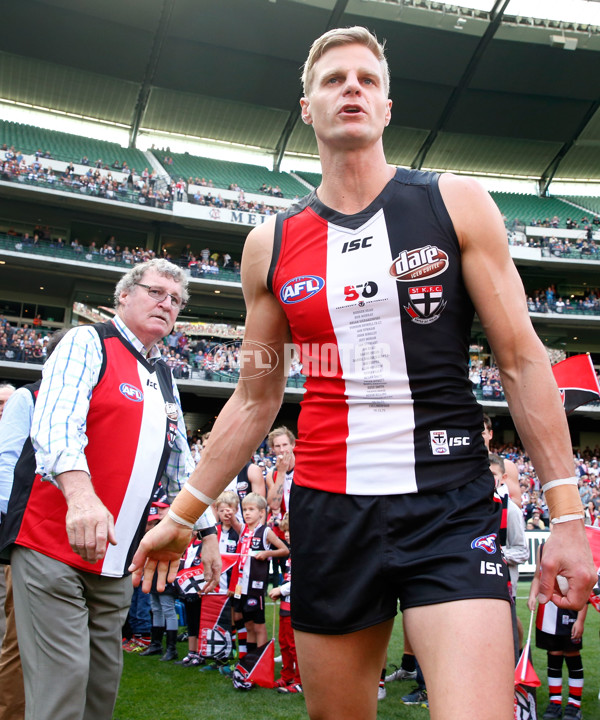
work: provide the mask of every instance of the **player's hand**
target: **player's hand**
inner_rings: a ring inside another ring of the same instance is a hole
[[[142,582],[142,592],[149,593],[152,586],[152,580],[155,573],[157,577],[157,592],[163,592],[167,582],[175,582],[181,556],[191,541],[192,531],[186,527],[173,521],[170,517],[166,516],[158,524],[143,537],[128,569],[132,574],[132,581],[135,588]]]
[[[114,526],[114,520],[112,515],[98,497],[92,489],[82,489],[69,494],[67,501],[66,526],[68,540],[72,550],[89,563],[95,563],[105,557],[108,543],[113,545],[117,544]]]
[[[291,460],[291,451],[287,451],[277,456],[276,461],[276,467],[278,474],[281,473],[285,474]]]
[[[256,560],[261,561],[265,561],[269,560],[271,556],[270,555],[267,551],[259,551],[254,554],[253,555]]]
[[[275,600],[281,597],[281,591],[279,587],[275,587],[268,591],[268,592],[270,599]]]
[[[541,568],[538,599],[540,603],[554,602],[559,608],[581,610],[588,600],[597,575],[583,523],[579,521],[570,521],[553,526],[550,538],[545,543],[541,559]],[[569,585],[562,591],[556,576],[562,576]]]
[[[212,592],[219,583],[222,566],[222,561],[219,549],[217,534],[211,534],[202,539],[201,557],[204,570],[204,574],[205,584],[202,590],[202,594]]]

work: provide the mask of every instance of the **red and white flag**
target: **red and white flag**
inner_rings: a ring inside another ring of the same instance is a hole
[[[553,366],[552,370],[559,389],[565,410],[568,414],[581,405],[591,402],[600,400],[600,387],[592,361],[588,353],[571,357]]]

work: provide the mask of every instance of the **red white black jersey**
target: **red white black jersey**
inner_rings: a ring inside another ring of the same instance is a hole
[[[577,611],[566,609],[560,609],[551,601],[544,604],[538,604],[536,619],[536,628],[541,631],[554,636],[570,636],[572,627],[576,620],[578,615]]]
[[[369,495],[411,493],[456,488],[488,470],[487,453],[481,436],[482,412],[472,392],[468,376],[468,348],[474,309],[462,281],[460,249],[454,228],[440,194],[437,174],[400,169],[370,206],[355,215],[343,215],[323,205],[314,192],[278,216],[268,284],[286,314],[307,380],[298,426],[294,483],[331,492]]]
[[[98,382],[92,391],[86,425],[87,444],[85,454],[95,492],[114,517],[117,545],[108,545],[105,557],[92,565],[73,552],[69,545],[65,525],[67,506],[62,492],[52,483],[24,478],[22,483],[15,480],[14,490],[21,497],[11,498],[9,540],[85,571],[112,577],[123,577],[144,532],[151,497],[163,474],[177,431],[178,407],[173,396],[171,372],[161,360],[153,364],[140,355],[110,322],[94,325],[102,343],[103,361]]]
[[[245,524],[241,532],[237,548],[237,552],[240,556],[230,582],[230,589],[234,590],[237,597],[244,595],[257,597],[266,595],[269,565],[269,560],[258,560],[255,556],[258,552],[270,549],[271,545],[267,537],[269,530],[267,525],[258,525],[253,532]]]
[[[248,462],[240,471],[236,477],[228,484],[224,491],[233,491],[238,495],[239,503],[236,513],[236,518],[243,524],[242,502],[246,495],[252,492],[251,482],[248,477],[248,469],[253,462]]]

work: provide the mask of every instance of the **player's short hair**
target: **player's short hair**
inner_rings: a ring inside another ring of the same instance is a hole
[[[492,421],[488,414],[484,413],[483,416],[483,420],[484,428],[488,430],[488,431],[492,431]]]
[[[182,300],[186,304],[189,298],[188,285],[188,278],[182,269],[164,258],[156,258],[136,265],[120,278],[115,288],[114,295],[114,308],[118,310],[120,303],[120,294],[125,291],[132,292],[136,284],[142,281],[145,273],[150,270],[154,270],[161,275],[172,279],[181,285]]]
[[[380,63],[386,96],[389,95],[390,75],[389,67],[385,55],[385,42],[380,43],[374,34],[364,27],[358,26],[332,29],[322,35],[313,42],[307,59],[303,66],[301,77],[304,95],[308,95],[311,88],[313,69],[316,62],[329,50],[335,47],[353,44],[360,44],[371,50]]]
[[[503,458],[499,455],[495,453],[489,453],[489,459],[490,465],[497,465],[500,469],[500,470],[503,475],[505,472],[505,463]]]
[[[251,492],[246,495],[242,500],[242,507],[251,504],[256,506],[260,510],[265,510],[267,506],[266,499],[261,495],[255,492]]]
[[[295,445],[295,437],[293,433],[285,426],[279,426],[271,431],[268,436],[268,443],[272,449],[275,438],[282,435],[286,435],[290,441],[291,445]]]
[[[237,510],[239,503],[239,499],[237,493],[230,491],[223,491],[217,498],[214,505],[218,508],[219,505],[224,504]]]

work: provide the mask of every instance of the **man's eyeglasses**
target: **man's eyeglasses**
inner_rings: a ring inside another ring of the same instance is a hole
[[[135,283],[135,285],[142,287],[148,292],[148,295],[157,303],[163,302],[169,295],[171,301],[171,305],[179,310],[183,309],[186,304],[184,300],[177,296],[169,293],[163,289],[150,286],[140,283]]]

